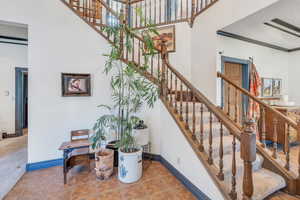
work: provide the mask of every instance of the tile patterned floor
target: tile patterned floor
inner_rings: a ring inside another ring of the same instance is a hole
[[[68,184],[64,185],[63,182],[62,167],[57,167],[26,173],[12,190],[8,194],[4,200],[196,200],[196,198],[161,164],[157,162],[152,162],[147,169],[144,170],[143,177],[137,183],[129,184],[120,183],[115,175],[110,179],[106,181],[96,180],[94,170],[90,172],[86,171],[81,171],[74,169],[68,176]]]

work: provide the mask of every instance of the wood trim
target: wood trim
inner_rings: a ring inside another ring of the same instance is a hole
[[[232,33],[227,32],[220,30],[218,30],[217,33],[219,35],[232,38],[235,39],[250,43],[270,48],[275,49],[280,51],[289,52],[289,49],[285,48],[279,46],[264,42],[253,39],[239,35]]]
[[[300,37],[300,35],[295,33],[282,28],[278,26],[276,26],[267,22],[265,22],[264,25],[268,26],[281,31],[287,33],[296,37]]]
[[[15,37],[9,36],[0,35],[0,39],[14,40],[21,41],[28,41],[28,39],[24,38]]]
[[[22,43],[12,42],[4,41],[0,41],[0,43],[6,44],[10,44],[19,45],[28,46],[28,44]]]
[[[298,51],[300,50],[300,47],[297,48],[291,49],[290,48],[289,52],[293,52]]]
[[[133,0],[129,2],[130,5],[133,4],[144,1],[146,0]]]
[[[227,32],[220,30],[218,30],[217,33],[219,35],[235,39],[246,42],[254,44],[261,46],[262,46],[274,49],[281,51],[288,52],[288,53],[290,52],[299,51],[300,49],[300,47],[295,48],[291,49],[289,49],[279,46],[264,42],[249,38],[239,35]],[[299,36],[300,38],[300,35]]]
[[[300,27],[295,26],[285,21],[278,18],[275,18],[271,20],[273,22],[277,24],[287,28],[296,32],[300,33]]]

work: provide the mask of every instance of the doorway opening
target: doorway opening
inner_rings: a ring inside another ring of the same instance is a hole
[[[221,70],[223,74],[237,85],[249,91],[250,84],[249,80],[251,63],[249,60],[245,60],[231,57],[221,56]],[[234,117],[235,106],[237,105],[237,121],[241,123],[245,118],[248,111],[248,98],[236,90],[232,86],[226,85],[222,81],[222,100],[222,106],[229,116]]]
[[[16,72],[15,95],[16,98],[15,103],[15,131],[17,136],[21,136],[25,134],[27,134],[28,130],[28,70],[29,69],[25,68],[16,67],[15,72]]]

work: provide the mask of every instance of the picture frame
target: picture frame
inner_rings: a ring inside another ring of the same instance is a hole
[[[281,95],[282,95],[282,79],[273,79],[272,84],[272,95],[277,97]]]
[[[91,96],[91,75],[89,74],[83,74],[67,73],[63,73],[61,74],[62,92],[62,96],[65,97],[88,96]]]
[[[273,79],[271,78],[262,78],[262,84],[261,93],[262,95],[260,96],[265,97],[272,97],[273,95],[273,88],[272,90],[273,84]]]
[[[167,41],[166,44],[167,48],[167,52],[169,53],[177,51],[176,50],[176,37],[175,26],[173,25],[169,26],[166,26],[159,28],[156,29],[159,34],[160,35],[153,34],[155,33],[150,33],[150,36],[154,42],[154,45],[157,49],[161,49],[161,40],[164,39]],[[145,34],[145,32],[142,32],[142,34]],[[147,53],[147,50],[145,50],[145,53]]]

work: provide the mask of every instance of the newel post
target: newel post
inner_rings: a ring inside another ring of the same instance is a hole
[[[253,191],[253,181],[252,168],[252,164],[256,159],[256,133],[255,128],[256,124],[254,120],[249,120],[245,123],[245,127],[243,132],[241,136],[241,158],[244,162],[244,166],[243,185],[243,200],[250,200],[252,199]]]
[[[167,62],[168,56],[166,43],[167,41],[163,39],[161,41],[161,57],[162,61],[161,78],[161,95],[164,97],[166,97],[167,94],[166,75]]]

